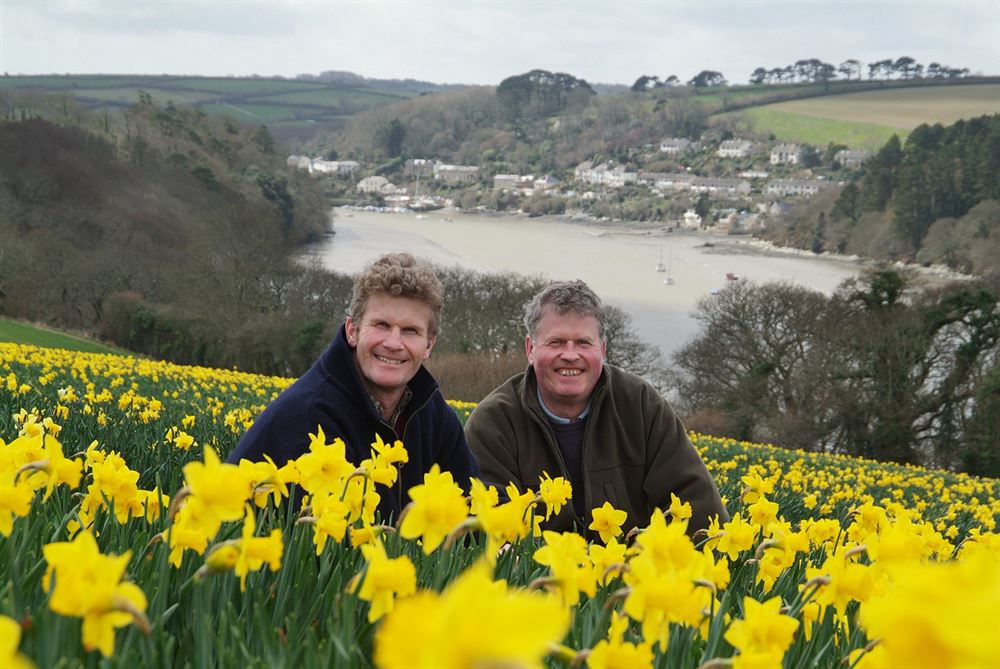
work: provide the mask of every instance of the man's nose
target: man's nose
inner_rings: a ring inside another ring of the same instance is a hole
[[[402,338],[401,329],[397,327],[393,327],[390,331],[384,342],[384,345],[397,349],[402,348]]]

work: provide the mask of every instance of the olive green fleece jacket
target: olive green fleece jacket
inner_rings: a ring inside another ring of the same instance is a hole
[[[607,503],[629,514],[622,530],[648,526],[653,509],[667,510],[672,492],[691,505],[693,515],[689,523],[689,535],[708,526],[710,516],[719,515],[722,522],[729,520],[717,487],[669,403],[649,384],[635,375],[606,364],[593,393],[583,439],[583,462],[584,490],[573,490],[574,497],[582,494],[588,511]],[[537,489],[543,472],[570,480],[554,434],[540,405],[534,371],[529,367],[527,371],[508,380],[480,403],[471,414],[465,428],[468,443],[479,463],[483,480],[501,488],[511,481],[521,490]],[[589,511],[585,519],[578,518],[569,504],[542,527],[558,531],[574,530],[584,533],[592,520]]]

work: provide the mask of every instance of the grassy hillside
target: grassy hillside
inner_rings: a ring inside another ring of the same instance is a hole
[[[78,337],[12,320],[0,319],[0,342],[32,345],[45,348],[58,348],[73,351],[92,353],[122,353],[121,349],[112,348],[86,338]]]
[[[780,102],[725,115],[742,119],[754,133],[773,134],[777,139],[802,142],[822,146],[831,142],[843,143],[856,148],[874,149],[882,145],[892,134],[898,134],[903,141],[911,129],[923,123],[951,124],[960,119],[1000,112],[1000,85],[935,86],[860,92]]]
[[[345,117],[383,104],[407,99],[422,92],[421,82],[384,82],[356,77],[353,83],[279,79],[152,76],[69,75],[65,76],[26,76],[0,77],[0,93],[68,93],[81,105],[90,110],[119,110],[137,102],[140,90],[148,93],[156,104],[164,105],[168,102],[193,105],[212,116],[229,116],[244,122],[267,123],[279,131],[291,134],[340,125]]]

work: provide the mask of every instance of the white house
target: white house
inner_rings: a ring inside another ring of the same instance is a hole
[[[858,150],[844,149],[837,152],[834,156],[834,161],[843,167],[850,168],[854,168],[859,166],[873,155],[870,151]]]
[[[774,179],[768,183],[764,190],[766,194],[781,196],[800,195],[811,196],[832,185],[829,181],[813,179]]]
[[[479,168],[476,166],[471,166],[440,164],[435,164],[433,170],[434,178],[449,184],[466,184],[478,181],[479,175]]]
[[[748,140],[742,139],[723,140],[720,144],[717,153],[720,157],[729,158],[742,158],[750,156],[754,144]]]
[[[782,164],[797,165],[800,163],[802,150],[798,144],[790,143],[782,143],[773,147],[770,154],[770,163],[775,165]]]
[[[674,138],[664,138],[661,142],[659,148],[660,152],[670,155],[676,155],[685,153],[694,150],[694,143],[688,139],[682,138]]]
[[[695,177],[691,183],[691,191],[708,193],[715,196],[736,196],[749,195],[751,191],[751,186],[748,180],[741,179],[714,177]]]
[[[356,187],[357,192],[362,193],[376,193],[384,195],[401,195],[406,193],[405,188],[398,187],[382,176],[369,176],[359,181]]]

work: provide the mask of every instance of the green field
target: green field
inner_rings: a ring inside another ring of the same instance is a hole
[[[777,140],[798,142],[823,147],[831,143],[842,143],[852,148],[873,150],[882,146],[895,133],[904,141],[910,130],[871,123],[855,122],[822,118],[778,110],[772,106],[766,106],[733,113],[725,116],[738,116],[748,122],[756,134],[773,134]]]
[[[60,348],[74,351],[94,353],[122,353],[121,349],[112,348],[91,340],[73,336],[7,319],[0,319],[0,342],[8,342],[31,345],[48,348]]]
[[[349,89],[328,89],[301,91],[257,98],[254,101],[279,103],[297,105],[315,105],[329,107],[338,107],[363,105],[369,107],[375,104],[392,102],[407,99],[407,96],[389,94],[376,91]]]
[[[281,120],[293,120],[304,113],[309,113],[291,106],[249,104],[221,102],[219,103],[201,105],[200,107],[208,116],[219,117],[230,117],[239,121],[262,122],[268,123]]]
[[[951,124],[960,119],[1000,113],[1000,85],[993,84],[936,86],[870,91],[781,102],[724,115],[736,115],[746,121],[756,134],[772,134],[779,140],[802,142],[822,147],[831,142],[846,144],[851,147],[871,149],[879,147],[894,133],[905,139],[908,131],[923,123]]]
[[[150,89],[139,87],[120,87],[112,88],[76,89],[75,94],[82,99],[91,100],[98,100],[127,105],[138,102],[140,90],[149,93],[154,102],[161,105],[171,101],[176,104],[194,104],[206,100],[216,100],[218,96],[210,92],[200,92],[176,90]]]

